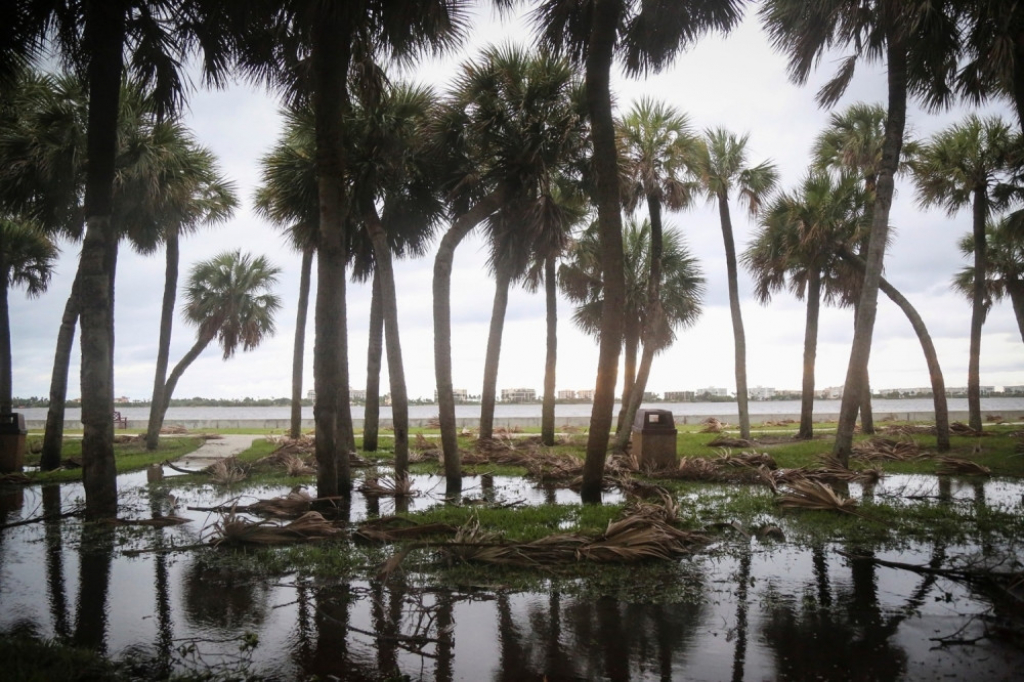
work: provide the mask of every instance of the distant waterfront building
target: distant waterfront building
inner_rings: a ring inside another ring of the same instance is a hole
[[[664,400],[667,402],[692,402],[695,398],[695,391],[666,391],[664,394]]]
[[[366,402],[366,393],[365,389],[354,389],[350,388],[350,400],[355,401],[362,402]]]
[[[1004,386],[1003,391],[1005,395],[1024,395],[1024,385],[1020,385],[1016,386]]]
[[[709,387],[696,390],[696,395],[705,395],[713,397],[728,397],[729,393],[726,388],[716,387]]]
[[[576,399],[581,400],[593,401],[595,392],[594,389],[582,389],[576,391]]]
[[[453,398],[455,403],[463,403],[468,402],[469,398],[467,389],[453,388]],[[434,391],[434,402],[438,403],[438,394],[436,388]]]
[[[315,391],[313,390],[309,390],[306,395],[306,399],[312,402],[316,401],[315,400]]]
[[[771,387],[756,386],[752,388],[748,388],[748,396],[750,400],[761,401],[769,400],[775,396],[775,389]]]
[[[565,389],[557,391],[557,399],[562,400],[573,400],[577,399],[576,391],[569,389]]]
[[[822,399],[836,400],[842,398],[844,390],[844,386],[839,386],[837,387],[828,387],[816,391],[816,396]]]
[[[501,394],[501,398],[502,402],[517,403],[534,402],[537,400],[535,388],[515,388],[513,389],[502,389]]]

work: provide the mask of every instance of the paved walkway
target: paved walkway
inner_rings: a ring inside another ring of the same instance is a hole
[[[201,469],[211,465],[218,460],[231,457],[250,448],[255,440],[265,438],[266,435],[250,434],[234,435],[224,435],[217,438],[208,440],[200,447],[176,461],[186,468]]]

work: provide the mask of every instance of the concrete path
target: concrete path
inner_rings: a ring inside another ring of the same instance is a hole
[[[265,438],[265,435],[249,434],[242,435],[224,435],[217,438],[208,440],[200,447],[176,461],[182,466],[192,469],[201,469],[209,466],[218,460],[231,457],[250,448],[255,440]]]

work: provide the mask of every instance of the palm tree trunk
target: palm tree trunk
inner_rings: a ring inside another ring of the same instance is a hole
[[[85,193],[86,232],[81,253],[81,376],[83,433],[82,452],[86,515],[92,519],[117,516],[116,470],[113,448],[113,398],[114,306],[113,271],[116,264],[117,240],[111,221],[112,199],[117,143],[117,126],[123,59],[126,17],[123,2],[88,3],[84,29],[90,57],[87,73],[89,88],[87,147],[88,164]]]
[[[872,400],[869,375],[869,369],[865,365],[863,372],[862,383],[863,387],[860,406],[860,417],[862,434],[870,435],[875,433],[873,418]]]
[[[214,334],[207,333],[200,336],[189,350],[175,366],[167,378],[163,394],[163,401],[159,407],[157,418],[160,427],[163,422],[176,385],[184,372],[199,356],[211,342],[215,338]]]
[[[923,320],[909,301],[882,276],[879,280],[879,287],[901,310],[909,320],[917,335],[925,357],[930,376],[935,414],[938,452],[947,452],[950,448],[950,437],[947,399],[943,376],[938,360],[937,353]],[[839,254],[844,261],[861,270],[866,268],[864,261],[842,249]]]
[[[585,82],[587,105],[591,120],[591,133],[594,150],[593,165],[597,187],[598,222],[601,263],[604,280],[604,302],[601,321],[599,359],[580,495],[583,503],[600,503],[602,482],[614,407],[614,396],[622,337],[622,320],[621,311],[624,300],[623,248],[615,132],[611,106],[610,73],[622,5],[614,0],[596,0],[591,15],[591,25],[585,64]]]
[[[630,424],[626,423],[626,413],[634,392],[634,387],[636,382],[637,364],[637,358],[639,353],[640,335],[639,330],[632,329],[633,325],[626,324],[623,336],[623,387],[620,402],[620,407],[616,424],[616,436],[622,432],[624,428],[628,430]]]
[[[499,186],[475,205],[472,209],[455,220],[442,238],[435,257],[432,285],[433,306],[435,375],[447,495],[457,495],[461,490],[461,463],[458,451],[452,376],[450,291],[452,269],[455,250],[464,237],[478,224],[508,201],[509,191],[503,186]]]
[[[483,440],[492,438],[496,393],[496,385],[500,359],[501,343],[511,281],[511,268],[500,263],[496,269],[496,283],[488,339],[485,356],[479,438]]]
[[[738,274],[732,228],[727,196],[724,192],[719,194],[718,199],[721,226],[725,247],[730,308],[734,335],[735,351],[735,371],[739,422],[741,439],[750,439],[750,425],[748,409],[748,397],[745,358],[746,354],[745,335],[741,314],[738,289]]]
[[[1013,54],[1012,94],[1019,123],[1024,133],[1024,44],[1019,40],[1015,40],[1011,42]]]
[[[619,430],[616,435],[615,450],[624,451],[631,435],[631,427],[642,402],[657,346],[656,341],[656,332],[661,323],[661,301],[660,301],[663,242],[660,197],[650,192],[647,197],[651,229],[651,254],[647,293],[648,303],[643,342],[643,351],[639,368],[628,403],[624,401],[624,419],[620,419]]]
[[[81,269],[78,268],[69,297],[66,303],[58,335],[51,378],[47,416],[40,462],[40,468],[46,472],[60,467],[61,460],[68,378],[70,368],[71,356],[80,309],[80,293]]]
[[[315,452],[318,466],[317,495],[322,498],[347,493],[351,485],[347,447],[339,418],[343,386],[347,390],[348,379],[343,361],[345,302],[345,276],[344,221],[347,208],[343,187],[345,164],[345,133],[343,123],[348,98],[346,81],[350,59],[350,28],[340,16],[341,10],[324,7],[322,14],[312,33],[311,55],[316,146],[316,161],[319,203],[318,286],[315,309],[314,388],[316,395],[314,414],[316,430]]]
[[[987,270],[987,247],[985,229],[985,223],[988,212],[988,199],[986,190],[983,186],[974,189],[973,210],[974,257],[974,279],[969,353],[968,388],[969,427],[980,432],[983,427],[980,402],[980,364],[981,334],[986,315],[985,303]]]
[[[1006,288],[1011,301],[1012,306],[1021,336],[1022,341],[1024,341],[1024,282],[1014,278],[1008,278],[1006,282]]]
[[[368,336],[366,395],[364,407],[363,450],[369,452],[375,452],[378,447],[380,400],[380,378],[382,365],[384,338],[384,323],[380,276],[379,270],[375,270],[373,275]]]
[[[291,399],[290,430],[290,437],[297,440],[301,435],[303,370],[305,341],[305,333],[311,283],[312,262],[315,251],[314,247],[307,247],[303,249],[300,273],[300,283],[293,348],[292,386]]]
[[[816,346],[817,342],[820,305],[821,273],[817,268],[810,268],[807,286],[807,306],[803,358],[803,374],[801,400],[801,414],[798,438],[809,439],[813,438],[813,415],[815,380]]]
[[[891,31],[887,43],[888,83],[888,110],[881,162],[879,166],[877,189],[865,271],[851,351],[833,453],[844,465],[848,465],[857,415],[864,387],[863,383],[870,356],[873,328],[877,310],[877,297],[883,266],[889,226],[889,216],[894,190],[894,176],[898,166],[906,121],[907,81],[906,47],[893,38]]]
[[[10,414],[13,408],[12,361],[9,308],[9,268],[2,256],[2,249],[0,249],[0,291],[0,414]]]
[[[179,259],[179,241],[176,227],[170,226],[166,232],[165,278],[162,303],[157,357],[149,419],[146,437],[146,449],[154,452],[158,446],[162,418],[158,417],[164,402],[163,398],[164,386],[168,364],[177,286]]]
[[[557,289],[556,258],[548,257],[545,261],[546,331],[546,356],[544,382],[544,393],[542,407],[542,444],[550,447],[555,444],[555,399],[557,348]]]
[[[400,341],[398,320],[397,297],[391,254],[386,234],[374,210],[366,222],[372,241],[376,265],[375,279],[379,277],[385,332],[386,348],[392,401],[395,459],[395,479],[405,479],[408,475],[409,459],[408,430],[409,426],[408,399]]]

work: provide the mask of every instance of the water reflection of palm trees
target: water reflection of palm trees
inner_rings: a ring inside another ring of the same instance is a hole
[[[107,605],[110,582],[111,567],[115,542],[115,529],[111,524],[87,523],[82,526],[81,541],[79,555],[79,591],[75,626],[73,641],[75,645],[93,650],[102,654],[106,653],[107,643],[108,610]]]
[[[68,608],[65,590],[63,559],[63,522],[59,517],[61,513],[61,485],[47,485],[41,487],[43,513],[46,518],[44,525],[44,533],[46,574],[50,611],[56,637],[65,641],[70,633],[68,618]]]

